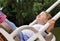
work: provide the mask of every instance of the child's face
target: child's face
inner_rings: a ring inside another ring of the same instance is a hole
[[[45,24],[48,20],[47,16],[45,12],[43,12],[37,16],[37,19],[38,23],[43,24]]]

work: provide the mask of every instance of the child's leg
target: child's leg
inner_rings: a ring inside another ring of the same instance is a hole
[[[14,23],[13,23],[7,19],[5,19],[5,21],[12,29],[13,30],[17,29],[17,28]],[[21,41],[25,41],[26,40],[27,41],[28,38],[27,37],[24,37],[23,33],[21,31],[18,35],[18,36]],[[25,39],[23,38],[27,38]]]
[[[12,29],[13,30],[17,29],[17,28],[14,23],[13,23],[7,19],[5,19],[5,21]]]

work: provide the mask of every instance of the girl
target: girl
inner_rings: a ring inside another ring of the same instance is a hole
[[[43,11],[44,12],[41,12],[38,16],[37,14],[36,20],[37,18],[37,23],[32,26],[33,27],[37,29],[38,30],[40,30],[48,21],[50,24],[50,25],[48,29],[46,31],[45,29],[45,33],[44,31],[41,35],[45,36],[44,37],[54,28],[55,20],[53,20],[51,19],[51,15]],[[26,29],[28,30],[23,30],[22,32],[23,34],[28,36],[29,38],[34,35],[34,32],[30,30]]]

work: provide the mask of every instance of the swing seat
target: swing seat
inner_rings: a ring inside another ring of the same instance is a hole
[[[8,37],[11,37],[4,29],[0,28],[0,40],[3,41],[8,41],[9,38],[8,39],[5,37],[9,36]],[[55,41],[55,36],[53,34],[49,33],[44,39],[47,41]],[[15,41],[16,40],[12,38],[11,41]],[[40,39],[36,39],[35,41],[40,41]],[[17,39],[16,41],[18,41]],[[1,30],[2,30],[2,31],[1,32]],[[40,37],[40,36],[39,35],[39,37]],[[27,39],[27,41],[28,41],[28,40]],[[6,35],[7,35],[7,36],[6,36]]]
[[[41,39],[42,39],[42,41],[56,41],[56,37],[50,31],[49,34],[44,37],[42,35],[39,35],[35,40],[34,37],[32,37],[26,41],[41,41]],[[36,36],[35,36],[36,37]],[[32,38],[33,38],[33,39]],[[42,38],[43,38],[43,39]]]
[[[9,40],[10,41],[9,37],[11,37],[11,41],[19,41],[20,39],[17,37],[14,38],[10,35],[12,31],[13,32],[13,30],[9,26],[7,23],[4,22],[0,25],[0,31],[2,31],[2,32],[0,32],[0,39],[1,41],[5,41],[5,40],[8,41]],[[55,39],[56,39],[54,35],[50,33],[45,38],[43,37],[44,40],[46,40],[46,41],[55,41]],[[24,28],[20,27],[18,27],[23,29],[20,29],[21,30],[20,33],[21,31],[26,29],[25,26],[28,27],[28,29],[32,30],[34,32],[36,29],[33,28],[34,28],[28,25],[28,26],[25,25]],[[40,38],[39,39],[36,39],[34,41],[40,41]],[[28,39],[27,41],[32,41]],[[36,33],[40,31],[36,31]],[[6,36],[9,36],[6,38]],[[40,35],[39,36],[40,37]],[[2,30],[1,29],[2,29]],[[3,30],[3,31],[2,31]]]
[[[1,27],[4,31],[5,30],[4,34],[6,32],[9,34],[13,32],[13,31],[10,27],[6,22],[4,22],[0,24],[0,29]],[[7,40],[1,32],[0,33],[0,41],[7,41]],[[19,39],[16,35],[16,37],[14,37],[15,41],[19,41]]]
[[[0,41],[7,41],[7,40],[0,32]]]
[[[56,39],[54,35],[50,32],[45,38],[46,41],[56,41]]]

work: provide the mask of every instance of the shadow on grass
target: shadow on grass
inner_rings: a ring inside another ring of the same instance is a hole
[[[55,29],[51,32],[55,35],[56,38],[56,41],[60,41],[60,27],[56,28],[53,28]]]

